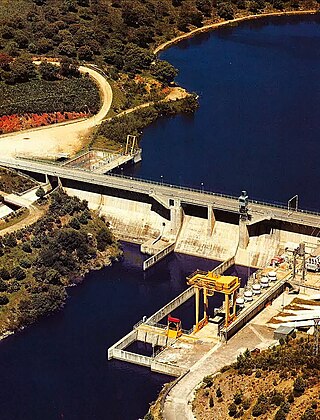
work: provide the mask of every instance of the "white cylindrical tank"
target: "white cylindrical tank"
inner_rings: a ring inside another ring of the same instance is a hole
[[[273,282],[277,280],[277,275],[275,271],[271,271],[268,273],[268,277],[269,281]]]
[[[253,294],[251,290],[248,290],[244,292],[244,298],[246,302],[249,302],[253,300]]]
[[[244,306],[245,300],[243,297],[238,297],[236,300],[236,305],[240,307],[241,308],[245,307]]]
[[[253,294],[257,295],[260,294],[261,294],[261,288],[260,284],[254,284],[252,287]]]
[[[261,286],[262,288],[266,288],[269,287],[269,281],[268,277],[262,277],[260,281]]]

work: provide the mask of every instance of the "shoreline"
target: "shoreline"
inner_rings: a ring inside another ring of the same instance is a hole
[[[30,324],[24,325],[17,329],[8,329],[0,333],[0,343],[6,338],[22,331],[27,328],[32,326],[46,317],[63,310],[67,302],[69,296],[67,292],[69,288],[76,287],[84,283],[86,276],[90,273],[94,271],[98,271],[111,266],[115,263],[120,262],[123,256],[123,252],[117,241],[108,247],[105,251],[98,251],[97,257],[92,261],[80,268],[79,272],[74,276],[70,280],[70,284],[64,286],[66,296],[62,304],[59,309],[53,313],[45,313],[38,317],[35,321]]]
[[[287,16],[302,15],[314,15],[320,13],[320,10],[313,9],[309,10],[292,11],[276,12],[272,12],[257,14],[249,15],[232,19],[218,22],[206,25],[199,28],[194,29],[187,33],[178,36],[172,39],[161,44],[152,51],[156,55],[168,48],[186,39],[194,37],[195,35],[211,31],[223,26],[227,26],[231,25],[235,23],[243,22],[248,20],[252,20],[259,19],[265,17]]]

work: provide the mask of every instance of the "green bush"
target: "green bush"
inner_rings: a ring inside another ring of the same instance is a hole
[[[5,305],[9,303],[9,301],[8,297],[4,295],[0,295],[0,305]]]
[[[298,376],[294,382],[294,386],[293,387],[294,392],[298,394],[302,394],[305,390],[306,386],[304,379],[300,376]]]
[[[205,388],[210,388],[213,384],[213,380],[211,375],[207,376],[203,378],[203,383],[205,384]]]
[[[317,420],[317,416],[315,411],[311,408],[308,408],[305,412],[301,417],[300,419],[303,420]]]
[[[30,260],[26,259],[24,259],[20,262],[20,266],[23,268],[29,268],[31,267],[31,263]]]
[[[23,269],[19,267],[15,267],[12,271],[12,276],[16,278],[16,280],[20,281],[26,278],[26,274],[24,270]]]
[[[237,406],[234,402],[230,404],[228,408],[228,413],[230,417],[234,417],[236,415],[237,411]]]
[[[7,269],[3,268],[1,268],[0,273],[1,278],[4,280],[8,280],[12,277],[10,273]]]

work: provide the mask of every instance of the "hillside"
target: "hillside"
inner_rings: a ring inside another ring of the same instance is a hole
[[[233,418],[250,419],[257,418],[263,420],[271,419],[280,420],[315,420],[320,418],[320,386],[319,381],[320,365],[319,356],[314,355],[314,338],[305,335],[301,335],[295,339],[291,339],[287,342],[257,354],[252,354],[248,351],[238,357],[237,361],[234,365],[224,368],[223,372],[213,377],[209,376],[204,379],[203,384],[199,390],[193,403],[193,408],[197,419],[223,420]]]

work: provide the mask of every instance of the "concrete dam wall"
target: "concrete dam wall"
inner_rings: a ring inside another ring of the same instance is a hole
[[[248,222],[241,221],[238,214],[214,210],[211,205],[207,207],[187,206],[174,198],[167,200],[162,197],[151,196],[143,202],[130,199],[72,188],[64,187],[67,193],[88,201],[90,208],[105,216],[118,239],[145,245],[141,247],[151,255],[172,243],[176,252],[222,261],[235,256],[236,264],[257,267],[262,267],[268,264],[274,256],[281,252],[287,242],[299,243],[304,242],[312,246],[317,246],[319,232],[315,229],[311,230],[301,225],[287,225],[282,222],[271,220],[265,220],[257,223],[253,226]]]

